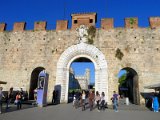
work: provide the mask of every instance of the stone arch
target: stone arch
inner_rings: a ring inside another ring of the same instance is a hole
[[[29,93],[29,99],[32,100],[34,99],[34,89],[37,88],[38,78],[39,73],[46,68],[43,67],[37,67],[32,71],[30,80]]]
[[[130,91],[130,96],[128,96],[132,103],[136,104],[140,104],[140,100],[139,87],[139,79],[138,74],[136,70],[130,67],[125,67],[120,70],[124,70],[128,71],[127,76],[127,78],[126,78],[128,82],[130,89],[129,93]]]
[[[81,44],[74,45],[65,50],[60,57],[58,62],[57,65],[56,81],[56,85],[54,86],[60,86],[61,90],[60,91],[60,100],[61,104],[63,102],[67,103],[68,101],[68,92],[69,74],[69,69],[70,65],[74,60],[78,58],[83,57],[90,59],[93,63],[95,67],[95,91],[99,91],[101,93],[102,91],[105,92],[106,96],[106,100],[108,101],[108,78],[107,63],[105,57],[101,51],[95,47],[95,46],[83,43],[79,43]]]

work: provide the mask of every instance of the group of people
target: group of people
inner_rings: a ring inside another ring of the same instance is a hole
[[[94,91],[91,90],[88,92],[84,90],[83,89],[82,93],[78,92],[75,94],[74,93],[73,101],[73,105],[76,109],[77,108],[80,106],[82,107],[82,111],[83,111],[86,109],[86,105],[87,101],[86,103],[87,99],[88,99],[88,100],[90,111],[92,111],[94,103],[95,95],[94,96]]]
[[[0,87],[0,113],[2,113],[2,104],[3,98],[5,100],[6,104],[6,110],[7,110],[11,107],[9,106],[13,100],[15,105],[16,104],[17,105],[17,109],[21,109],[22,107],[22,101],[24,93],[23,88],[22,90],[22,87],[20,91],[17,91],[16,95],[14,95],[13,88],[13,87],[10,88],[7,94],[8,95],[4,95],[2,91],[3,89],[4,88]]]
[[[95,101],[96,101],[98,111],[101,110],[105,110],[105,107],[108,107],[104,105],[107,103],[105,101],[105,96],[104,92],[101,93],[101,97],[98,91],[96,91]]]
[[[100,94],[97,90],[95,95],[93,90],[88,91],[90,92],[89,93],[83,90],[82,93],[80,93],[74,94],[73,101],[73,105],[75,108],[79,108],[77,107],[81,106],[83,112],[86,108],[87,101],[86,103],[87,99],[88,101],[90,111],[94,110],[93,109],[94,104],[96,104],[98,112],[99,110],[99,113],[102,109],[104,112],[105,108],[109,108],[107,107],[107,103],[105,99],[105,93],[103,92]],[[118,102],[119,96],[114,90],[113,95],[111,99],[113,104],[113,108],[115,112],[118,112],[117,105],[118,107]]]

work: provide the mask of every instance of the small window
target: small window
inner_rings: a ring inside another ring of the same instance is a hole
[[[74,20],[74,24],[77,24],[79,22],[76,20]]]
[[[93,19],[90,19],[90,23],[93,23]]]

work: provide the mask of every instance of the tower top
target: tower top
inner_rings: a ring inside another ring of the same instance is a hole
[[[96,13],[78,13],[76,14],[71,14],[72,18],[72,29],[76,29],[77,28],[81,25],[84,25],[90,27],[91,26],[95,26],[96,20]]]

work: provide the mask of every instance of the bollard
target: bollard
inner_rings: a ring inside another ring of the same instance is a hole
[[[126,105],[129,105],[129,99],[130,98],[126,97]]]

